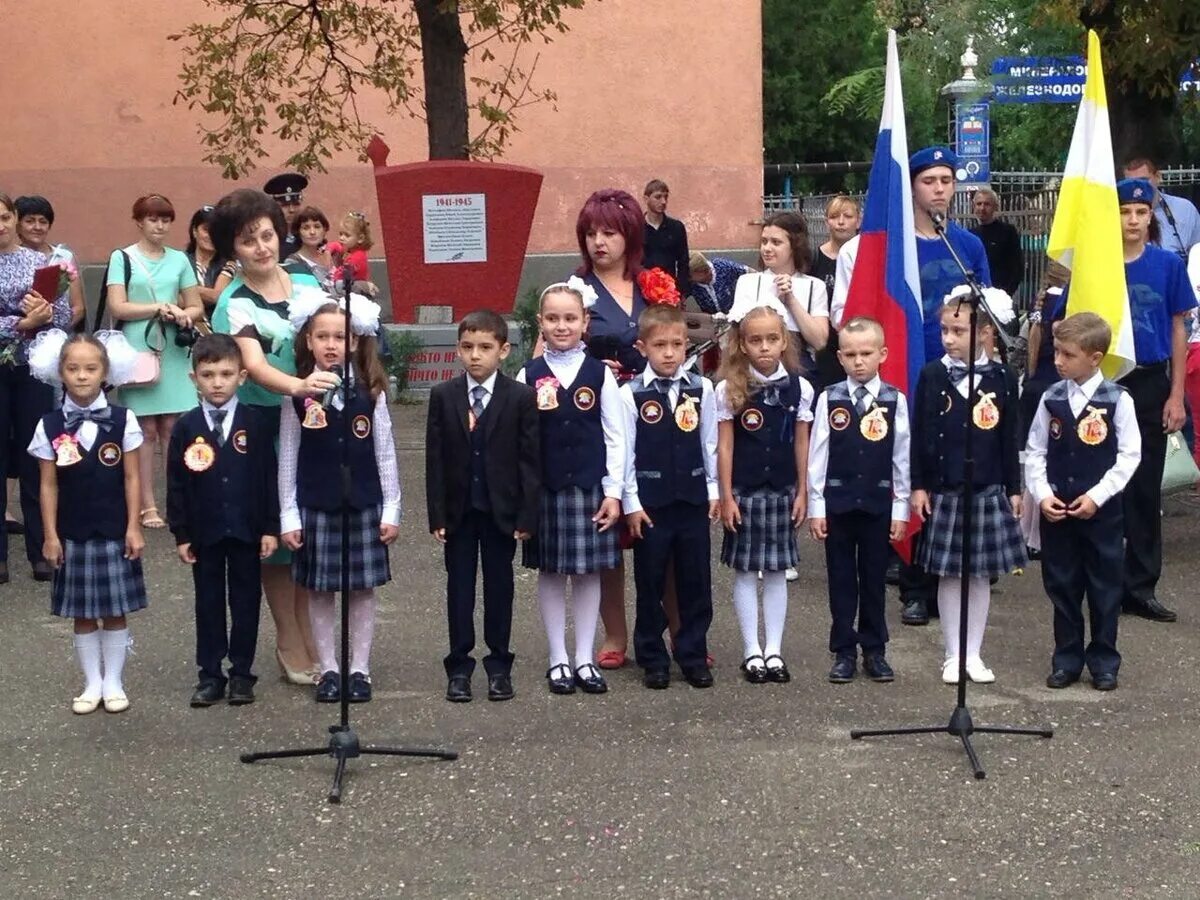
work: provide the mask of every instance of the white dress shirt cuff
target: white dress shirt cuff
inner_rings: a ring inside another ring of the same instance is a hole
[[[891,518],[894,521],[900,521],[905,522],[909,521],[910,511],[910,505],[907,499],[893,499]]]
[[[301,519],[298,508],[281,512],[280,523],[280,528],[281,534],[296,531],[302,530]]]

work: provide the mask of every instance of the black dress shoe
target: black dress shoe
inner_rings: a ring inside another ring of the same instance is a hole
[[[451,702],[470,702],[472,698],[470,675],[458,674],[449,677],[446,693],[446,699]]]
[[[255,702],[254,685],[254,680],[243,676],[231,676],[228,685],[228,700],[230,705],[246,705]]]
[[[683,675],[688,684],[695,688],[706,688],[711,687],[714,683],[714,679],[710,668],[706,665],[699,665],[681,668]]]
[[[893,557],[890,561],[885,571],[885,584],[898,586],[900,581],[900,563],[898,558]]]
[[[0,562],[0,584],[7,584],[10,580],[8,566],[7,562]]]
[[[1056,669],[1046,678],[1046,686],[1055,689],[1063,689],[1073,684],[1079,680],[1079,674],[1069,672],[1063,669]]]
[[[14,535],[24,535],[25,529],[23,522],[18,520],[5,519],[5,530],[7,534]]]
[[[488,701],[504,701],[513,699],[515,692],[510,675],[505,672],[488,676]]]
[[[929,624],[929,616],[925,602],[919,599],[915,599],[905,603],[901,616],[901,622],[906,625],[923,626]]]
[[[360,703],[369,702],[372,698],[372,686],[369,678],[365,673],[359,672],[351,672],[348,688],[348,702],[353,703]]]
[[[882,652],[863,656],[863,670],[872,681],[878,683],[889,683],[895,680],[895,674]]]
[[[754,655],[745,659],[741,666],[741,670],[746,681],[753,684],[760,684],[764,683],[768,680],[765,665],[765,661],[761,655]]]
[[[204,679],[199,682],[190,700],[190,706],[194,708],[204,708],[212,705],[225,698],[225,686],[221,681],[210,679]]]
[[[1131,601],[1124,604],[1121,611],[1154,621],[1168,623],[1177,621],[1176,611],[1170,610],[1153,597],[1143,602]]]
[[[546,675],[549,691],[554,694],[563,695],[573,694],[575,690],[575,677],[568,665],[564,664],[559,664],[548,669]]]
[[[828,677],[829,682],[837,684],[850,682],[854,679],[856,672],[856,658],[848,656],[837,656],[834,663],[829,672]]]
[[[788,683],[791,679],[790,673],[782,657],[776,654],[766,657],[766,667],[768,680],[777,683]],[[770,664],[771,660],[779,660],[779,665],[772,667]]]
[[[340,674],[332,671],[327,671],[321,675],[315,689],[315,700],[319,703],[334,703],[340,701]]]
[[[1093,687],[1099,691],[1111,691],[1117,689],[1118,685],[1118,680],[1116,674],[1110,673],[1103,673],[1098,675],[1093,675],[1092,680]]]
[[[646,670],[643,677],[643,682],[645,687],[651,689],[660,690],[668,688],[670,684],[670,674],[668,669],[654,669],[652,670]]]
[[[32,572],[33,580],[39,582],[50,582],[53,578],[53,570],[51,566],[44,561],[39,561],[32,564]]]
[[[595,694],[605,693],[608,689],[606,681],[598,669],[592,664],[588,663],[576,668],[574,674],[574,682],[584,693]]]

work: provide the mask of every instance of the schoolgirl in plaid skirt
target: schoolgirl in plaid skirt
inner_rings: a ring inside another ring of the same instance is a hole
[[[323,399],[297,398],[283,406],[280,425],[279,478],[281,541],[293,551],[293,575],[297,584],[309,589],[309,614],[322,674],[314,691],[317,702],[340,701],[340,668],[334,644],[335,594],[343,589],[342,544],[345,511],[348,505],[349,583],[350,649],[349,702],[368,702],[372,695],[369,660],[373,640],[377,602],[374,589],[391,580],[388,548],[397,536],[401,505],[401,492],[386,391],[386,375],[379,360],[375,339],[380,307],[361,295],[351,295],[351,363],[346,365],[345,309],[320,291],[298,291],[289,305],[289,317],[299,332],[295,341],[297,372],[302,379],[316,370],[343,370],[348,383]],[[348,458],[350,495],[343,498],[340,468],[343,458]]]
[[[921,369],[912,406],[912,507],[924,524],[915,560],[930,573],[939,575],[938,600],[945,650],[943,681],[957,684],[960,653],[965,655],[966,672],[973,682],[993,682],[996,676],[980,659],[990,600],[990,578],[1010,573],[1026,563],[1026,550],[1019,526],[1021,503],[1019,412],[1016,377],[1004,366],[990,361],[984,353],[977,361],[975,382],[968,386],[965,360],[969,351],[969,307],[951,296],[940,310],[943,345],[947,354]],[[974,488],[971,534],[964,534],[964,453],[967,422],[972,429]],[[1012,306],[1004,292],[988,290],[989,306],[1002,322],[1011,318]],[[966,647],[959,647],[962,577],[968,578],[968,626]],[[983,347],[995,340],[994,325],[981,313],[976,346]],[[963,573],[961,556],[964,540],[971,540],[971,572]]]
[[[130,373],[135,353],[119,332],[102,332],[96,337],[66,334],[56,330],[37,336],[29,351],[30,368],[35,377],[52,384],[62,383],[66,394],[62,408],[42,416],[27,451],[39,461],[45,534],[43,554],[53,569],[52,614],[74,619],[75,650],[86,681],[83,691],[71,701],[74,714],[93,713],[102,703],[108,712],[122,712],[130,706],[123,684],[123,670],[129,638],[126,615],[148,605],[141,564],[144,541],[137,515],[140,493],[138,450],[144,438],[134,414],[123,407],[109,405],[102,389],[105,381],[122,383]],[[110,369],[108,344],[116,362]]]
[[[718,472],[721,496],[721,514],[725,529],[721,561],[734,570],[734,603],[743,639],[743,674],[750,683],[787,682],[791,677],[781,653],[787,606],[786,570],[798,562],[795,530],[805,519],[809,424],[812,420],[813,387],[797,373],[796,350],[787,331],[779,302],[772,299],[750,309],[730,330],[716,394],[718,429]],[[762,608],[765,642],[759,640],[758,578],[761,572],[763,591]]]
[[[542,496],[537,537],[525,544],[523,565],[538,569],[538,601],[549,644],[548,689],[555,694],[570,694],[579,688],[588,693],[603,693],[608,687],[593,658],[600,606],[600,573],[619,565],[618,526],[624,475],[624,440],[618,384],[607,365],[586,353],[582,340],[587,320],[587,310],[595,301],[595,291],[575,276],[569,282],[549,286],[539,300],[539,320],[545,347],[544,354],[528,362],[516,379],[535,387],[541,432]],[[575,632],[574,666],[566,648],[566,592],[570,581]]]

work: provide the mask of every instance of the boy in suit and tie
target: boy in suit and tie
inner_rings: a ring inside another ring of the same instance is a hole
[[[458,353],[466,373],[433,389],[429,404],[426,445],[426,489],[430,532],[444,545],[450,651],[443,661],[448,678],[447,699],[452,702],[470,702],[475,639],[474,616],[477,566],[482,558],[484,605],[484,638],[490,652],[482,661],[488,676],[488,700],[503,701],[515,696],[510,674],[514,656],[509,648],[514,582],[512,565],[517,541],[528,539],[535,530],[539,512],[540,476],[540,437],[535,391],[498,371],[509,350],[507,323],[493,311],[479,310],[467,314],[458,326]]]
[[[181,416],[173,428],[167,458],[168,518],[180,560],[191,565],[195,588],[196,641],[199,682],[190,701],[192,707],[207,707],[225,697],[226,682],[221,661],[229,655],[228,700],[232,706],[254,702],[252,670],[256,647],[261,597],[261,561],[276,550],[279,527],[279,509],[273,432],[257,411],[238,402],[236,392],[247,376],[236,340],[224,333],[202,336],[193,347],[191,377],[200,395],[200,405]],[[227,634],[225,610],[228,602],[231,626]]]

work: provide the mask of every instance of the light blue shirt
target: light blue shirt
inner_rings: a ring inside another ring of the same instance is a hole
[[[1195,205],[1185,198],[1167,194],[1160,191],[1158,195],[1161,201],[1154,209],[1154,214],[1160,227],[1162,248],[1185,258],[1191,247],[1200,243],[1200,214]],[[1163,203],[1168,206],[1174,220],[1174,225],[1169,221],[1163,208]]]

